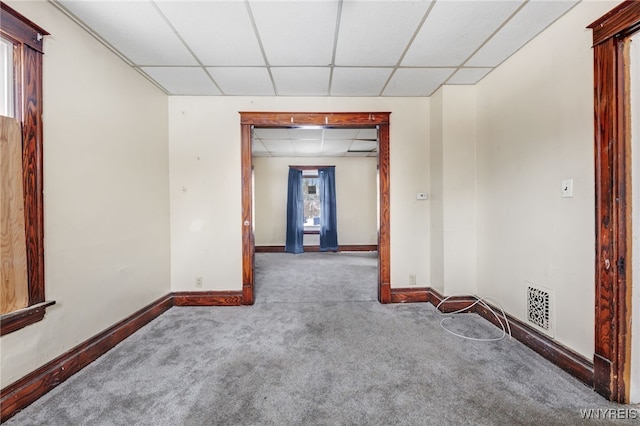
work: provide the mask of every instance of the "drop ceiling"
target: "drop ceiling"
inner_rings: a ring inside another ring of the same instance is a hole
[[[365,129],[320,129],[298,128],[287,129],[281,128],[255,128],[253,132],[252,145],[252,153],[254,157],[376,157],[378,153],[378,140],[377,129],[373,128]]]
[[[115,52],[132,67],[145,75],[169,95],[236,96],[396,96],[405,97],[430,96],[443,84],[470,85],[475,84],[540,32],[578,3],[574,0],[503,0],[499,1],[417,0],[317,0],[280,1],[262,0],[212,0],[178,1],[173,0],[87,1],[49,0]]]

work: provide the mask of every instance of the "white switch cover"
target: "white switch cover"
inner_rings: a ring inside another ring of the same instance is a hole
[[[419,200],[427,200],[428,198],[428,197],[427,193],[421,192],[417,192],[416,195],[416,199]]]
[[[572,198],[573,196],[573,179],[564,179],[563,181],[562,179],[562,184],[561,197],[564,198]]]

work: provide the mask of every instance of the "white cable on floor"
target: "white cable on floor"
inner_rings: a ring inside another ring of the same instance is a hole
[[[512,336],[509,322],[501,305],[497,300],[488,297],[484,298],[481,298],[475,295],[451,295],[444,298],[436,307],[436,312],[446,318],[442,318],[439,325],[446,331],[458,337],[474,341],[487,342],[502,340],[508,333],[510,340]],[[502,336],[495,338],[476,338],[463,335],[454,332],[449,329],[443,324],[445,320],[451,319],[454,315],[459,314],[470,309],[477,304],[479,304],[494,315],[501,327],[502,331]],[[459,299],[455,302],[473,302],[472,304],[461,309],[452,312],[444,313],[440,311],[440,307],[450,299],[454,297],[471,297],[472,299],[467,300],[463,299]],[[492,307],[485,302],[485,300],[492,302],[499,307],[502,317],[500,317]]]

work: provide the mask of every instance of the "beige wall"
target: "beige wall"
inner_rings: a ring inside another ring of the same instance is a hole
[[[336,165],[336,198],[338,234],[339,245],[368,245],[377,244],[377,157],[274,158],[270,157],[258,157],[253,159],[255,187],[254,198],[255,218],[255,228],[254,232],[256,245],[285,245],[286,229],[287,186],[289,165]],[[319,245],[319,239],[315,235],[305,235],[304,245]]]
[[[521,319],[525,318],[524,282],[529,281],[550,289],[555,295],[555,334],[557,341],[592,359],[594,343],[594,263],[593,85],[591,31],[584,28],[614,6],[615,2],[588,2],[580,4],[512,57],[477,85],[478,261],[478,291],[481,295],[496,297],[508,312]],[[574,198],[560,198],[561,181],[568,178],[574,179]]]
[[[44,201],[46,298],[57,303],[49,308],[43,321],[0,338],[2,371],[1,386],[6,386],[73,347],[116,323],[169,291],[169,241],[167,97],[47,2],[24,2],[8,1],[9,5],[51,33],[44,41]]]
[[[415,192],[427,192],[428,184],[427,155],[429,135],[429,99],[413,98],[348,98],[202,97],[170,97],[169,103],[171,222],[172,254],[172,290],[194,290],[195,276],[202,276],[204,290],[241,290],[241,238],[240,119],[238,111],[391,111],[390,137],[391,211],[391,283],[394,288],[408,285],[409,274],[417,274],[418,285],[428,285],[429,244],[428,239],[428,202],[415,201]]]
[[[430,245],[430,286],[442,294],[444,293],[444,241],[443,190],[444,170],[443,127],[443,90],[439,89],[431,96],[430,121],[429,169],[430,173],[430,192],[429,196],[430,210],[430,233],[429,237]]]

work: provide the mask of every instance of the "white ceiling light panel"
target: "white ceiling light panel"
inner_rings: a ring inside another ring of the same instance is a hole
[[[188,3],[173,1],[156,1],[157,5],[191,49],[205,66],[238,66],[265,65],[263,57],[245,4],[240,1],[197,1]]]
[[[210,78],[202,68],[196,67],[144,67],[140,69],[166,89],[172,95],[219,95],[221,94]]]
[[[394,74],[384,91],[383,96],[429,96],[436,90],[455,72],[455,68],[400,68]]]
[[[460,68],[447,82],[447,84],[462,85],[472,85],[477,83],[489,73],[493,68]]]
[[[352,1],[344,1],[342,8],[336,53],[336,65],[347,66],[392,66],[396,65],[417,27],[430,5],[430,1],[413,2],[405,1]]]
[[[136,65],[197,65],[197,61],[180,40],[158,12],[151,2],[131,1],[60,1],[64,7],[92,29],[111,45]]]
[[[459,66],[512,14],[522,4],[523,0],[517,1],[438,1],[434,6],[403,60],[401,66]]]
[[[262,67],[209,67],[207,69],[221,89],[226,95],[239,96],[270,96],[275,94],[270,77],[266,68]]]
[[[329,67],[272,67],[271,72],[274,80],[278,95],[291,96],[324,96],[328,95],[330,71]]]
[[[560,16],[577,4],[576,0],[537,1],[531,0],[486,44],[464,65],[470,66],[495,67],[501,63],[553,22]]]
[[[333,72],[332,86],[330,93],[333,96],[378,96],[392,71],[392,68],[335,68]]]
[[[334,38],[337,19],[338,1],[253,1],[249,2],[264,50],[270,65],[283,66],[295,66],[299,65],[316,66],[328,66],[332,60]]]

